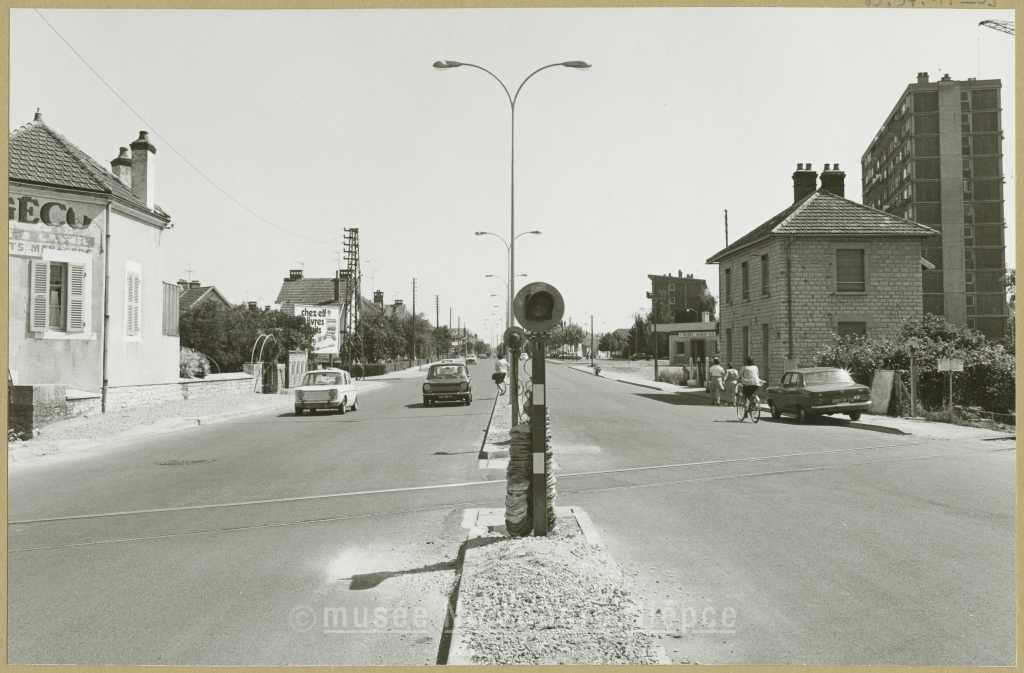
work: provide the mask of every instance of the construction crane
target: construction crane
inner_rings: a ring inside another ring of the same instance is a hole
[[[1015,35],[1015,27],[1013,21],[993,20],[984,20],[979,23],[979,26],[985,26],[1011,35]]]

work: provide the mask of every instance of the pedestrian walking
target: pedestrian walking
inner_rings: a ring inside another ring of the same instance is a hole
[[[722,393],[725,388],[724,379],[726,375],[725,369],[721,367],[719,357],[714,357],[713,364],[708,370],[710,382],[709,383],[712,401],[711,404],[715,406],[722,405],[721,397]]]
[[[492,374],[492,378],[499,387],[504,381],[508,373],[510,365],[506,359],[505,354],[501,352],[495,364],[495,372]]]
[[[735,404],[736,387],[739,379],[739,372],[737,371],[732,363],[728,363],[724,382],[724,387],[726,398],[726,404],[730,405],[730,406]]]

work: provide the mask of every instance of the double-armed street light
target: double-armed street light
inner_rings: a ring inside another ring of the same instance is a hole
[[[517,237],[515,231],[515,108],[518,96],[526,82],[542,70],[558,66],[587,71],[592,66],[588,61],[576,60],[549,64],[537,69],[524,79],[513,96],[500,79],[487,69],[474,64],[448,60],[438,60],[432,66],[439,71],[465,66],[480,70],[488,74],[498,82],[506,94],[511,108],[510,198],[510,241],[507,245],[509,258],[508,267],[508,327],[515,325],[512,313],[515,293],[514,284],[515,274],[514,259],[515,241]],[[512,425],[518,424],[518,397],[512,395]],[[514,390],[517,380],[517,363],[513,363],[511,373],[511,382]],[[489,232],[479,232],[479,236]]]
[[[512,293],[514,292],[514,278],[522,276],[524,277],[528,274],[517,274],[513,277],[512,272],[514,253],[514,242],[520,237],[527,235],[541,235],[542,231],[533,231],[523,232],[513,237],[511,246],[502,236],[492,232],[480,231],[475,232],[476,236],[490,235],[496,237],[505,245],[507,252],[507,268],[509,281],[506,284],[508,308],[509,325],[515,324],[512,322],[511,307],[514,298]],[[489,275],[488,277],[499,277],[497,276]]]

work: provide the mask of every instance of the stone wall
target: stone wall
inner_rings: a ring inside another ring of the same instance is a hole
[[[211,375],[205,379],[184,380],[173,383],[109,387],[107,393],[107,412],[143,406],[148,406],[197,398],[248,393],[253,392],[253,383],[252,376],[242,373]]]
[[[922,315],[920,238],[871,239],[848,237],[810,238],[794,237],[791,250],[793,319],[793,359],[798,366],[810,366],[816,353],[831,342],[840,322],[866,322],[868,336],[874,338],[893,337],[904,318]],[[771,238],[720,263],[721,311],[720,351],[728,359],[728,330],[732,330],[732,362],[739,367],[743,353],[743,327],[749,328],[749,354],[771,383],[778,383],[786,368],[789,351],[786,269],[787,242],[781,238]],[[837,293],[835,283],[835,251],[836,247],[862,247],[865,251],[866,291],[862,293]],[[748,261],[751,281],[749,299],[742,298],[740,267],[742,261]],[[768,255],[769,273],[769,293],[762,296],[761,273],[762,255]],[[724,296],[726,268],[733,269],[732,302],[726,302]],[[768,325],[768,353],[762,352],[763,325]]]
[[[66,386],[62,384],[37,384],[33,385],[15,385],[10,387],[8,427],[12,429],[23,439],[31,439],[39,428],[69,418],[66,397]]]

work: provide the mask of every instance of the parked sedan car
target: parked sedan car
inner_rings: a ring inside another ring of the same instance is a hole
[[[358,408],[357,391],[348,372],[338,369],[324,369],[307,372],[301,384],[295,391],[295,399],[294,406],[296,415],[300,415],[307,409],[313,414],[319,409],[327,409],[336,410],[343,414],[350,408],[355,412]]]
[[[848,372],[840,368],[816,367],[797,369],[786,372],[780,385],[767,387],[767,400],[773,418],[778,418],[784,413],[792,413],[802,422],[808,422],[814,417],[820,415],[845,414],[855,421],[870,407],[870,388],[854,381]]]
[[[630,356],[630,360],[651,360],[652,356],[647,353],[636,353]]]
[[[472,401],[472,381],[466,364],[454,362],[450,363],[441,362],[430,366],[426,381],[422,387],[423,402],[425,406],[431,406],[439,401],[462,401],[468,406]]]
[[[477,364],[477,359],[476,355],[472,354],[468,354],[466,358],[466,363],[469,364]]]

